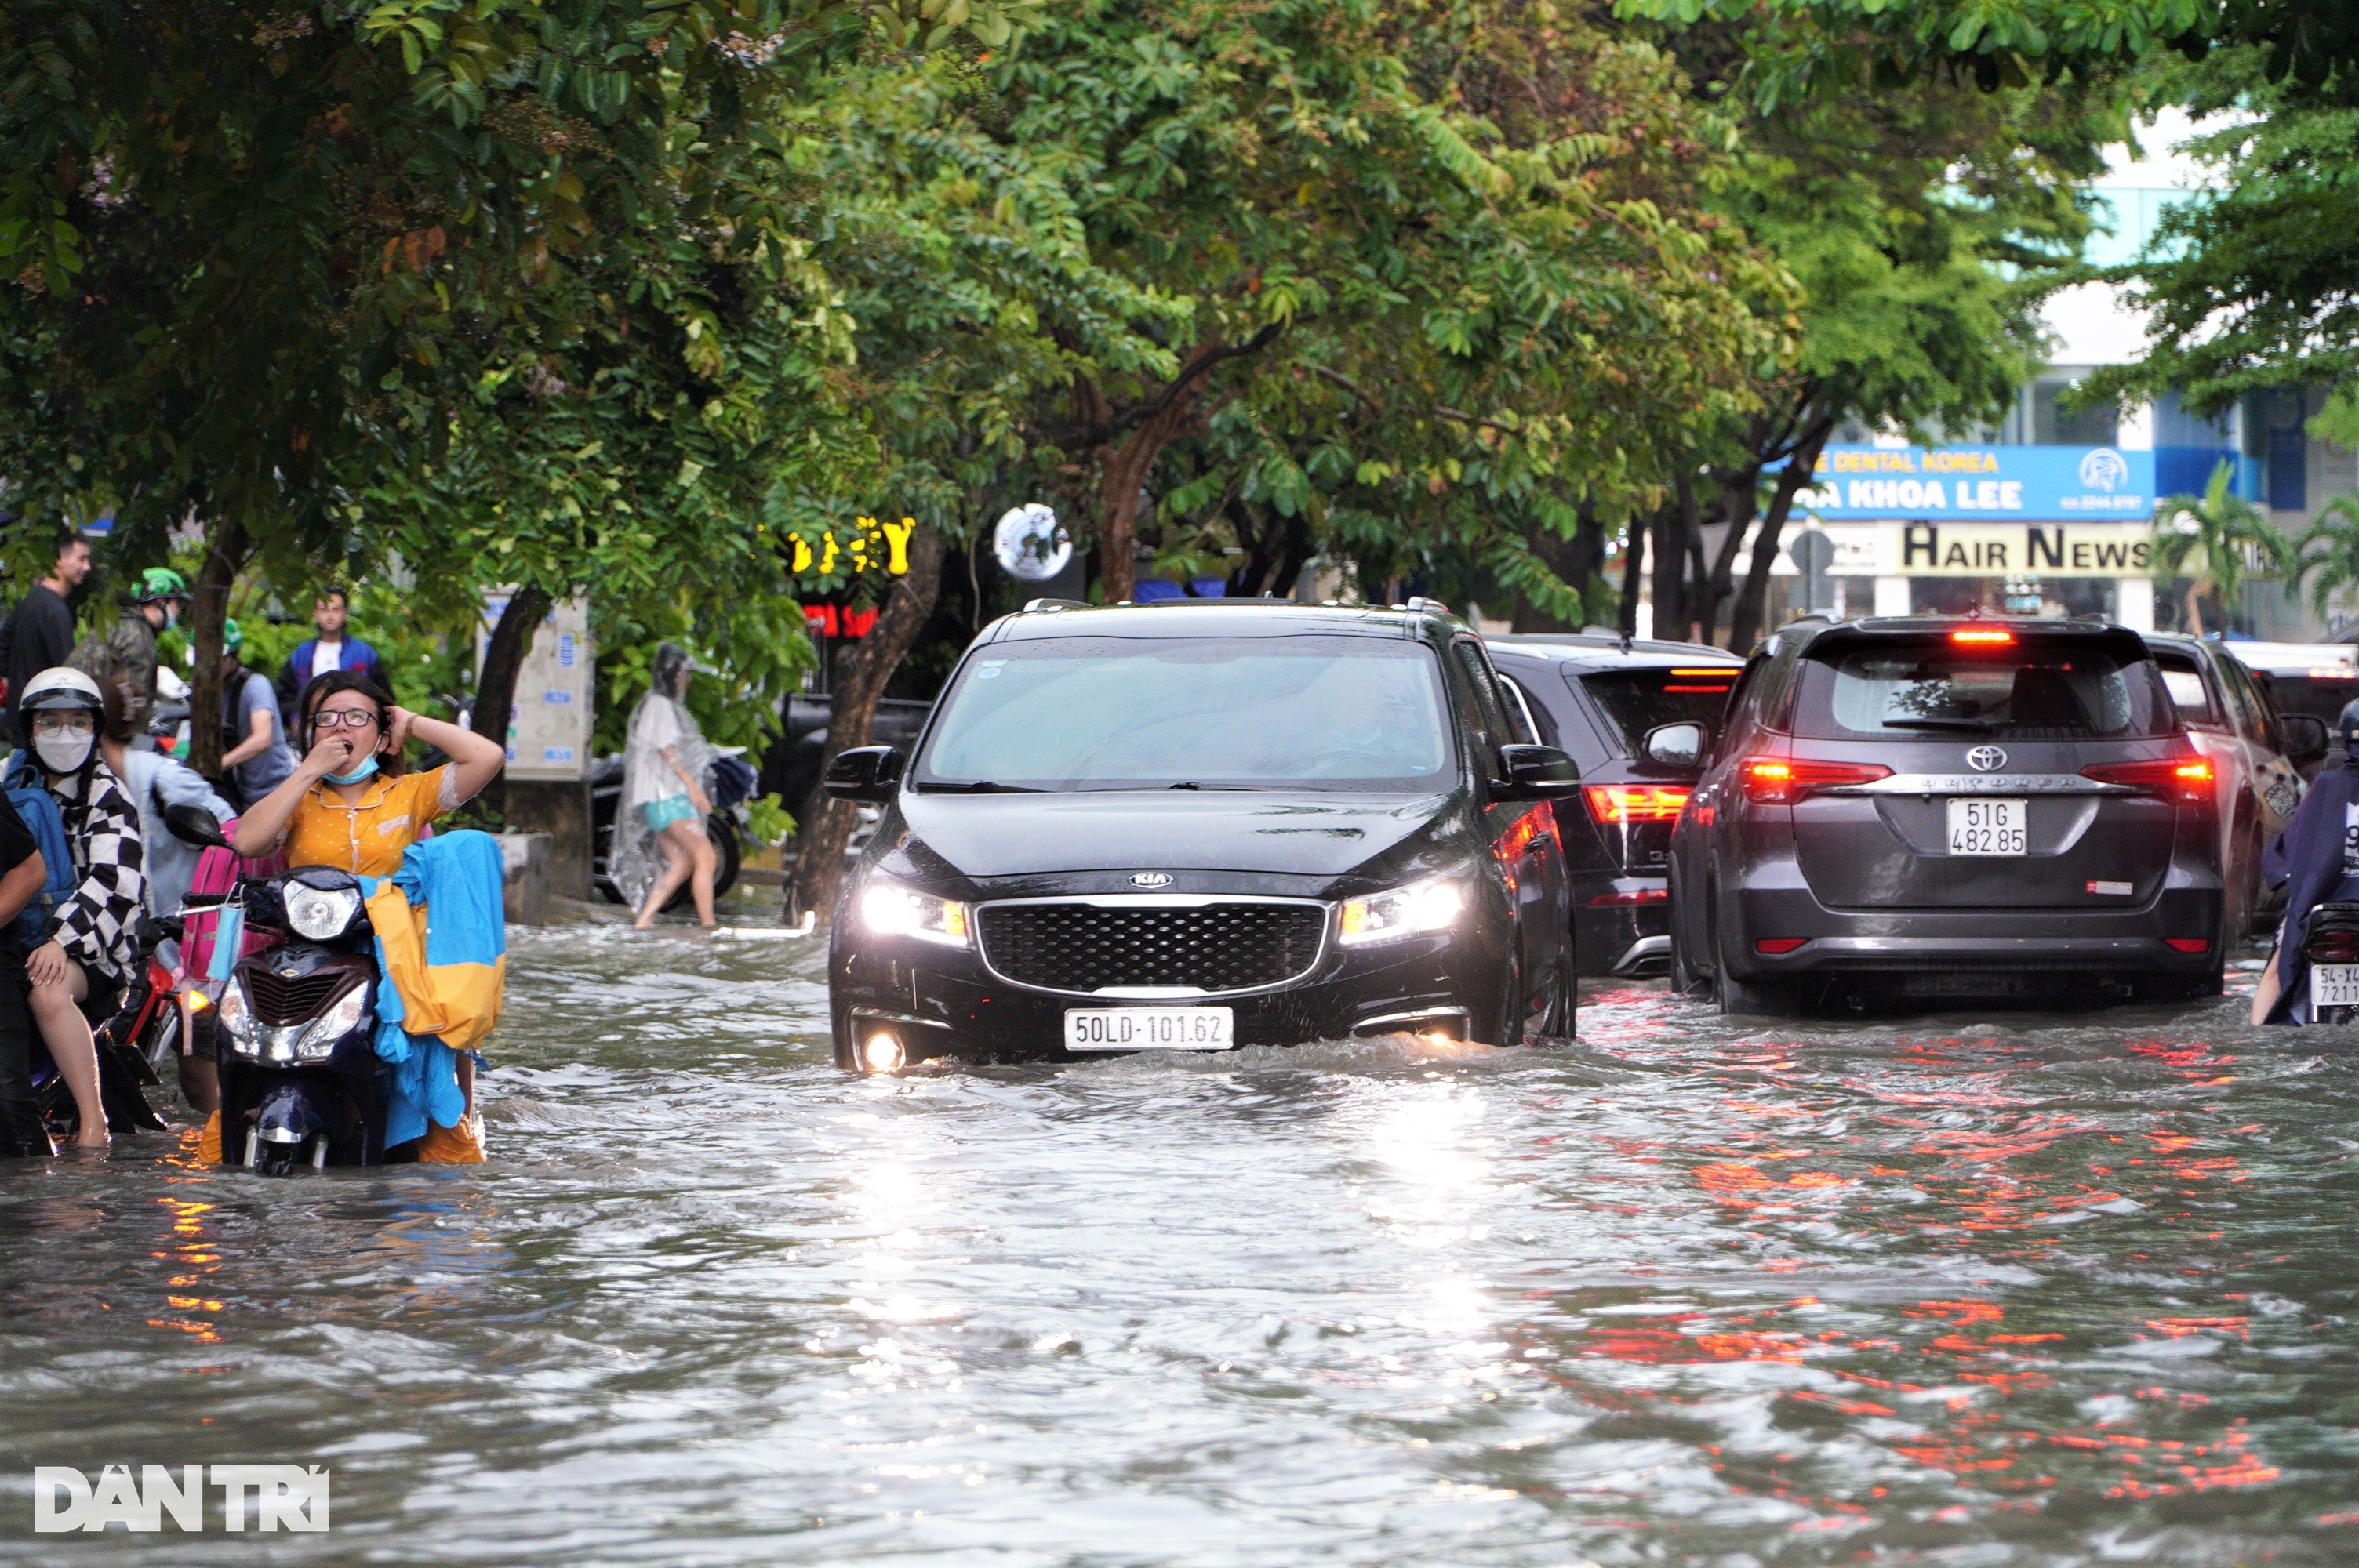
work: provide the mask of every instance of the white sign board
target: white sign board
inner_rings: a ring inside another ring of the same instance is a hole
[[[594,650],[589,635],[586,597],[555,606],[538,626],[518,672],[507,738],[507,776],[520,780],[571,782],[587,778],[592,749]],[[477,675],[491,632],[506,610],[510,590],[497,589],[486,595],[484,624],[477,640]]]

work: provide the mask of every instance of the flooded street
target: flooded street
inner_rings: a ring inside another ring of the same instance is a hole
[[[487,1082],[493,1163],[268,1181],[193,1169],[152,1134],[105,1160],[0,1171],[0,1556],[12,1563],[915,1563],[1014,1564],[2343,1563],[2359,1539],[2358,1071],[2334,1035],[2244,1027],[2241,1004],[1736,1027],[1653,983],[1594,992],[1576,1047],[1509,1053],[1380,1044],[850,1078],[829,1063],[819,943],[718,943],[578,925],[516,934],[507,1010]],[[325,1464],[334,1471],[330,1535],[200,1535],[31,1536],[31,1466],[245,1462]]]

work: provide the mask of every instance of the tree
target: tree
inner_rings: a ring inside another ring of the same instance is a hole
[[[775,194],[777,115],[866,41],[872,23],[905,41],[948,42],[952,12],[986,45],[1006,41],[1009,6],[972,0],[391,0],[292,10],[255,3],[158,9],[123,0],[23,0],[0,23],[0,262],[16,281],[0,289],[0,470],[17,477],[26,528],[111,503],[127,546],[162,557],[162,529],[194,514],[213,544],[196,594],[197,703],[210,704],[227,583],[255,557],[274,579],[300,581],[325,563],[379,560],[397,517],[423,574],[472,578],[484,563],[472,545],[534,523],[538,539],[508,550],[539,592],[580,582],[612,539],[590,524],[614,514],[608,481],[669,526],[755,511],[791,460],[825,460],[791,431],[848,347],[825,277]],[[603,471],[580,484],[564,470],[610,454]],[[197,725],[200,765],[218,754],[214,727]]]
[[[2347,494],[2332,498],[2318,512],[2308,529],[2294,541],[2289,579],[2297,586],[2307,580],[2310,589],[2312,606],[2322,620],[2329,618],[2331,600],[2338,589],[2359,588],[2359,495]]]
[[[2203,635],[2199,593],[2207,590],[2222,609],[2224,631],[2242,585],[2248,551],[2268,568],[2284,570],[2292,560],[2291,547],[2260,508],[2234,492],[2234,464],[2223,459],[2213,470],[2202,496],[2175,495],[2158,501],[2149,551],[2151,568],[2157,580],[2166,582],[2184,575],[2190,579],[2185,603],[2190,633]]]

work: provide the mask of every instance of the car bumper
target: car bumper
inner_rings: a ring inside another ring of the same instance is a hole
[[[2223,896],[2217,886],[2165,887],[2146,907],[2131,911],[1933,910],[1846,912],[1827,909],[1803,889],[1745,890],[1741,895],[1746,951],[1726,951],[1723,961],[1745,979],[1946,970],[2197,977],[2210,973],[2221,960]],[[1797,940],[1801,945],[1782,954],[1759,952],[1760,940]],[[2192,952],[2170,946],[2172,939],[2205,942]]]
[[[1668,881],[1664,877],[1600,876],[1576,879],[1571,889],[1572,920],[1579,973],[1584,977],[1649,976],[1668,972],[1670,913]]]
[[[1125,997],[1054,992],[1016,986],[990,973],[972,952],[914,951],[907,941],[853,945],[839,941],[831,953],[831,1005],[835,1059],[841,1067],[859,1067],[858,1045],[878,1032],[893,1034],[906,1060],[1084,1060],[1119,1053],[1066,1050],[1063,1018],[1069,1009],[1169,1005],[1232,1008],[1235,1045],[1277,1045],[1395,1033],[1443,1033],[1459,1039],[1485,1037],[1506,988],[1495,955],[1505,949],[1502,941],[1454,934],[1415,937],[1361,950],[1331,947],[1310,974],[1286,986],[1255,992],[1143,1000]]]

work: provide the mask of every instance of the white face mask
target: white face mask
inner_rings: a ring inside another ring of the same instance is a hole
[[[77,772],[88,759],[94,742],[94,736],[87,731],[61,731],[36,736],[33,748],[45,768],[52,773],[68,774]]]

